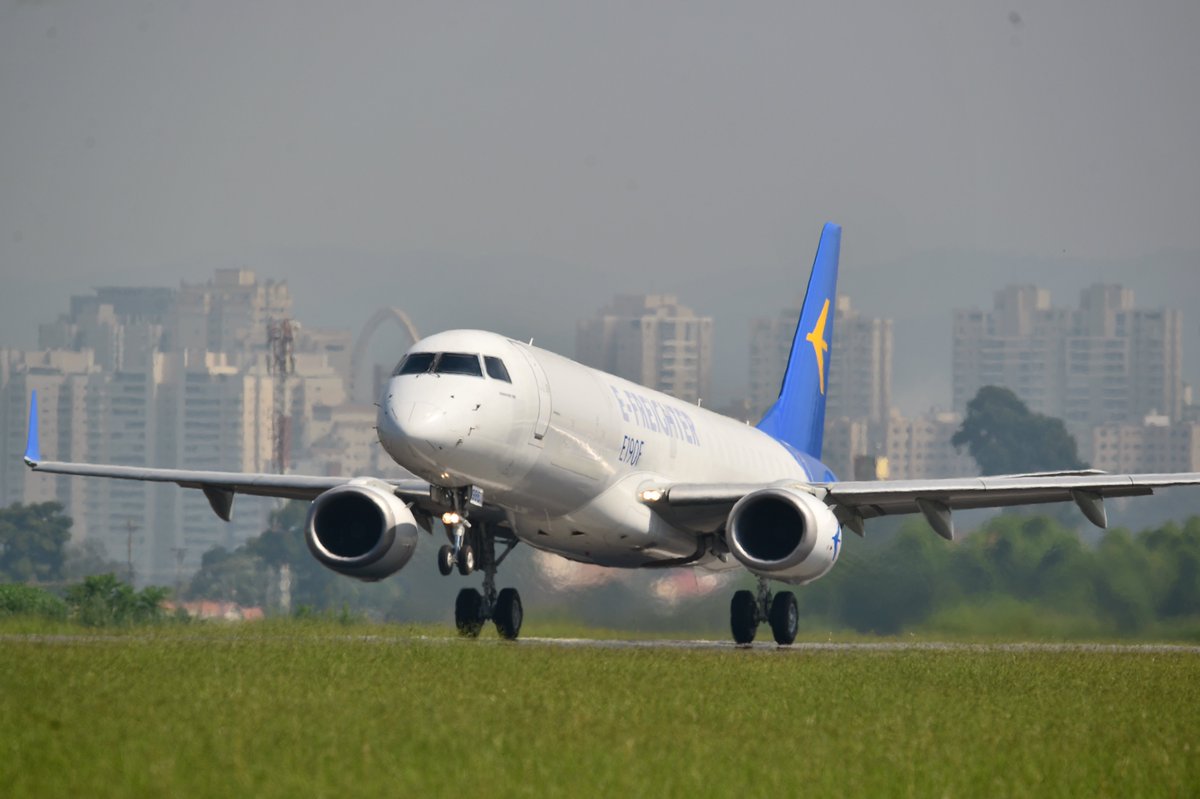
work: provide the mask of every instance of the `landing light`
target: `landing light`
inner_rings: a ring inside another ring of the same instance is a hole
[[[460,514],[456,512],[451,511],[443,514],[442,519],[443,524],[451,526],[458,524],[461,520]]]
[[[657,488],[647,489],[640,492],[640,499],[644,502],[656,502],[662,499],[664,495],[664,490]]]

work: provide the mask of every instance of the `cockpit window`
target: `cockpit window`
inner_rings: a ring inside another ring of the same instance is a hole
[[[500,358],[492,356],[484,356],[484,360],[488,376],[495,379],[511,383],[511,378],[503,362]]]
[[[473,354],[453,353],[441,353],[434,367],[434,372],[440,374],[457,374],[483,377],[478,355]]]
[[[418,352],[408,354],[393,371],[392,376],[422,374],[431,372],[437,374],[455,374],[482,377],[483,375],[478,355],[463,353],[441,353]],[[502,363],[496,358],[497,362],[504,376],[497,379],[509,379]]]
[[[409,354],[399,363],[392,376],[415,374],[425,373],[429,371],[435,357],[435,353],[421,352]]]

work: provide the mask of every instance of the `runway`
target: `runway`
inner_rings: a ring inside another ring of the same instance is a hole
[[[401,645],[414,643],[471,646],[550,647],[565,649],[689,651],[704,651],[778,655],[782,656],[832,652],[837,653],[965,652],[986,653],[1081,653],[1138,655],[1177,654],[1200,655],[1200,645],[1157,643],[1138,644],[1042,642],[972,643],[925,641],[832,642],[799,641],[789,646],[779,646],[769,639],[739,646],[729,641],[664,639],[654,640],[562,638],[530,636],[508,641],[496,638],[468,639],[455,636],[333,635],[330,639],[359,641],[383,645]],[[0,634],[0,643],[33,643],[55,645],[106,644],[135,641],[144,642],[162,640],[160,636],[86,634]],[[244,642],[256,638],[251,630],[240,630],[235,638]],[[182,634],[175,638],[213,640],[210,636]],[[271,634],[262,640],[279,639],[279,634]],[[283,636],[299,639],[307,636]]]
[[[769,640],[742,646],[730,642],[709,640],[613,640],[565,638],[526,637],[518,640],[516,645],[540,645],[567,648],[600,649],[695,650],[730,651],[797,655],[818,652],[843,652],[850,653],[873,652],[887,653],[913,651],[1025,653],[1177,654],[1200,654],[1200,645],[1159,644],[1052,643],[1048,642],[972,643],[917,641],[843,642],[797,642],[789,646],[780,646]],[[498,640],[498,644],[509,644]]]

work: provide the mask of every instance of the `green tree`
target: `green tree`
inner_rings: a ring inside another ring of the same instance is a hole
[[[1098,609],[1102,617],[1112,622],[1121,634],[1134,634],[1140,632],[1155,618],[1155,595],[1161,586],[1155,584],[1153,562],[1147,549],[1126,530],[1117,529],[1106,532],[1096,552],[1097,564],[1095,578]]]
[[[169,589],[151,585],[138,592],[112,574],[88,576],[83,582],[73,585],[67,590],[65,599],[73,617],[82,624],[89,626],[142,623],[160,620],[165,615],[161,604],[169,595]]]
[[[905,525],[884,550],[880,551],[870,564],[860,564],[859,568],[847,571],[844,579],[838,587],[835,620],[858,631],[885,634],[894,634],[909,626],[920,624],[942,603],[950,601],[958,595],[949,564],[952,550],[920,522],[913,520]]]
[[[80,542],[71,544],[65,549],[64,570],[64,579],[71,581],[78,581],[89,576],[108,573],[127,573],[127,565],[110,558],[102,541],[90,538]]]
[[[1200,615],[1200,517],[1192,517],[1182,529],[1176,524],[1167,524],[1155,530],[1144,533],[1138,540],[1148,551],[1152,560],[1155,585],[1160,589],[1157,604],[1159,617],[1171,618]]]
[[[291,501],[270,513],[268,529],[258,536],[246,542],[246,549],[263,560],[268,565],[274,568],[287,564],[294,568],[314,561],[304,540],[304,525],[307,519],[308,503],[299,501]]]
[[[862,541],[852,540],[831,575],[797,593],[806,623],[889,634],[929,625],[962,633],[1070,636],[1143,635],[1160,631],[1194,637],[1200,626],[1200,516],[1182,525],[1170,523],[1134,535],[1122,530],[1109,531],[1095,547],[1085,544],[1076,532],[1051,515],[1002,514],[950,545],[933,536],[919,521],[907,520],[898,531]]]
[[[984,474],[989,475],[1058,470],[1074,470],[1086,468],[1077,455],[1076,442],[1068,433],[1060,419],[1034,413],[1009,389],[997,386],[984,386],[968,404],[966,417],[950,441],[959,451],[965,446]]]
[[[67,607],[63,600],[41,588],[23,585],[0,585],[0,617],[11,616],[36,616],[59,620],[67,618]]]
[[[190,583],[187,593],[188,597],[227,600],[244,605],[265,605],[282,565],[289,564],[292,574],[292,604],[294,608],[307,607],[324,611],[345,607],[357,611],[369,610],[378,614],[393,606],[402,590],[397,580],[387,580],[370,585],[342,576],[323,566],[310,554],[304,539],[304,524],[307,518],[308,502],[293,501],[272,512],[268,530],[230,551],[217,547],[203,555],[201,568]]]
[[[269,574],[261,559],[246,550],[244,546],[231,551],[219,546],[203,554],[200,568],[193,577],[186,592],[193,599],[207,599],[231,601],[244,606],[260,606],[265,604]]]
[[[55,501],[28,505],[17,503],[0,510],[0,578],[12,582],[56,582],[62,580],[64,575],[65,547],[70,538],[71,518],[64,514],[62,505]]]

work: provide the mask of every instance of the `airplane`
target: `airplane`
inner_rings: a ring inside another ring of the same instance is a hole
[[[461,635],[475,638],[489,620],[506,640],[519,637],[524,613],[517,589],[495,587],[498,567],[519,542],[575,561],[617,568],[699,567],[714,570],[744,568],[757,578],[757,591],[737,590],[730,600],[730,629],[736,644],[749,645],[765,622],[779,646],[794,643],[800,618],[794,593],[772,591],[772,581],[802,586],[829,573],[841,553],[844,529],[863,536],[866,520],[884,515],[921,513],[938,535],[953,540],[953,510],[1070,501],[1096,526],[1107,526],[1104,498],[1152,494],[1157,487],[1200,484],[1200,473],[1125,475],[1088,470],[969,478],[887,481],[840,481],[821,460],[826,391],[835,325],[834,304],[842,228],[829,222],[823,227],[778,399],[757,425],[751,426],[505,336],[478,330],[452,330],[425,337],[405,352],[378,398],[377,433],[385,452],[416,477],[407,479],[239,473],[43,461],[39,453],[36,392],[32,395],[26,463],[34,472],[174,483],[203,491],[216,515],[228,522],[235,494],[309,500],[304,536],[312,556],[335,572],[365,581],[382,580],[403,568],[414,556],[420,529],[432,534],[439,519],[448,539],[436,555],[441,574],[483,572],[483,591],[464,587],[457,595],[454,620]]]

